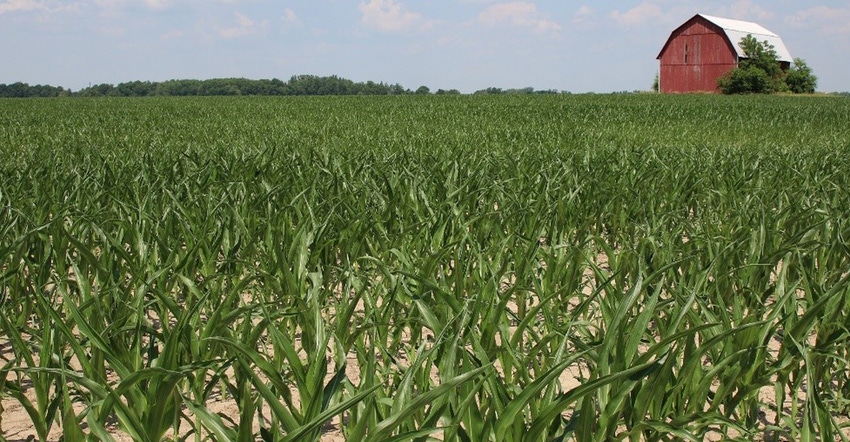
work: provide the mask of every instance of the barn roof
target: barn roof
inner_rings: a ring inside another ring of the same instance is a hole
[[[784,43],[779,36],[756,23],[718,17],[702,14],[698,14],[693,18],[700,17],[714,24],[723,30],[732,45],[740,58],[747,58],[743,50],[739,45],[739,42],[748,35],[752,35],[760,42],[766,41],[774,47],[779,61],[793,62],[793,58]]]
[[[739,57],[746,58],[746,55],[738,43],[747,35],[751,35],[756,38],[759,42],[766,41],[773,46],[777,54],[779,61],[793,62],[793,58],[784,43],[778,35],[755,23],[711,16],[702,14],[698,14],[702,17],[723,29],[729,39],[732,43],[737,52]]]

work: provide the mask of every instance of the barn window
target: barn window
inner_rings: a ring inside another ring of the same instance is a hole
[[[686,42],[685,46],[684,55],[684,64],[687,64],[688,62],[688,45]]]

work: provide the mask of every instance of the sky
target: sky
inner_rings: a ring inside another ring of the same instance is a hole
[[[657,55],[673,30],[697,13],[756,22],[780,35],[794,57],[803,58],[819,78],[819,91],[850,91],[850,1],[757,0],[653,0],[592,2],[588,0],[69,0],[0,0],[0,83],[48,84],[78,90],[92,84],[234,77],[288,79],[294,75],[335,75],[353,80],[400,84],[406,88],[457,89],[467,94],[486,87],[551,89],[576,93],[648,90],[658,69]]]

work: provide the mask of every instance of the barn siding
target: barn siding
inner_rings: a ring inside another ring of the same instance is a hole
[[[659,90],[664,93],[709,92],[717,92],[716,79],[737,66],[737,56],[721,29],[701,17],[697,16],[676,30],[666,44],[660,57],[661,65]]]

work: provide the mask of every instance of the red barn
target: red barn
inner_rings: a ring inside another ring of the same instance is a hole
[[[773,46],[784,69],[787,69],[792,61],[791,55],[778,35],[755,23],[721,18],[698,14],[673,31],[657,58],[660,62],[659,91],[663,93],[718,92],[716,81],[719,77],[738,66],[738,61],[747,57],[738,44],[742,38],[751,35],[761,42],[766,41]]]

